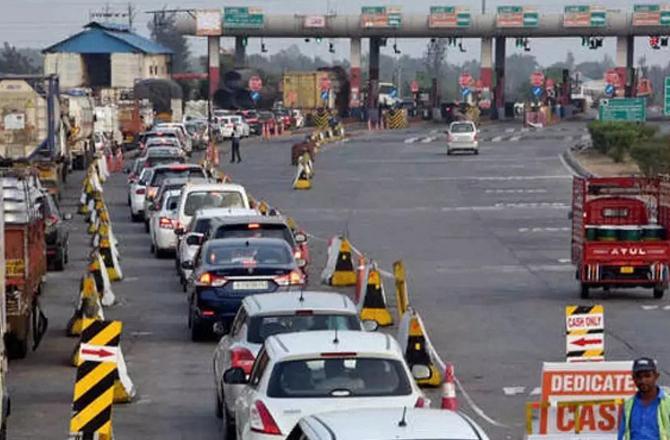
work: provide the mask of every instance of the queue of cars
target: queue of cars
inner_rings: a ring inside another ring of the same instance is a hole
[[[258,440],[281,439],[298,440],[376,438],[489,440],[484,431],[464,414],[425,409],[430,403],[417,384],[417,380],[428,379],[432,373],[428,365],[408,366],[399,343],[390,334],[376,333],[377,325],[375,321],[361,321],[357,307],[345,294],[315,291],[306,288],[311,259],[307,235],[275,210],[272,215],[261,215],[250,202],[250,198],[243,186],[218,181],[199,165],[186,162],[186,155],[157,154],[151,152],[173,147],[153,146],[148,135],[145,150],[129,170],[129,203],[132,220],[144,221],[151,238],[151,251],[158,259],[174,253],[176,274],[185,292],[185,319],[191,339],[197,341],[219,338],[213,357],[213,381],[216,400],[215,413],[223,422],[223,439]],[[355,436],[347,420],[359,419],[363,413],[374,419],[357,423]]]

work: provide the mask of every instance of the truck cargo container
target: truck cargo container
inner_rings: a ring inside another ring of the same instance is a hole
[[[7,322],[7,332],[5,336],[6,350],[10,358],[24,358],[28,351],[30,334],[33,334],[35,349],[46,329],[45,319],[39,308],[38,298],[41,292],[47,268],[45,234],[45,221],[41,204],[44,195],[34,170],[0,169],[0,176],[2,180],[3,200],[5,275],[5,295]]]
[[[662,298],[668,285],[668,268],[670,261],[670,241],[667,236],[670,225],[670,178],[614,177],[590,178],[576,177],[573,182],[572,227],[572,261],[576,266],[576,277],[580,283],[582,298],[588,298],[590,289],[595,288],[632,287],[652,288],[654,298]]]
[[[70,90],[61,95],[61,111],[64,116],[63,120],[67,134],[67,141],[68,153],[73,169],[80,170],[86,169],[87,165],[92,159],[93,148],[94,114],[94,100],[83,90],[78,89],[74,90]]]
[[[333,93],[329,91],[325,100],[322,98],[322,89],[327,84],[331,84],[330,73],[323,71],[312,71],[308,72],[286,72],[283,77],[282,83],[283,97],[283,105],[287,108],[295,108],[310,111],[316,110],[318,108],[324,108],[333,109],[335,97]]]

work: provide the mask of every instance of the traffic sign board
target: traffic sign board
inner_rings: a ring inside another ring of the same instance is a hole
[[[549,78],[545,80],[545,86],[546,90],[554,90],[555,86],[555,82],[553,79]]]
[[[570,5],[564,7],[563,22],[563,26],[567,28],[574,27],[602,27],[606,25],[606,10],[603,8],[598,6],[578,5]]]
[[[636,98],[623,98],[601,99],[599,107],[599,120],[604,121],[617,121],[642,122],[646,122],[646,98],[642,97]]]
[[[532,7],[514,6],[499,6],[497,9],[496,24],[498,28],[512,28],[535,27],[539,26],[539,14],[536,9]]]
[[[670,116],[670,77],[666,77],[665,79],[664,88],[665,92],[664,97],[664,112],[665,116]]]
[[[412,93],[417,93],[419,90],[419,84],[417,80],[412,80],[410,84],[410,89]]]
[[[605,94],[609,97],[613,97],[615,92],[615,87],[611,84],[607,84],[605,88]]]
[[[465,87],[470,85],[472,83],[473,79],[472,75],[468,72],[463,72],[459,77],[459,84],[461,87]]]
[[[321,92],[321,97],[322,101],[327,101],[329,98],[329,91],[327,90],[325,90]]]
[[[466,7],[442,6],[431,6],[430,10],[429,23],[429,28],[442,28],[471,27],[471,15],[469,9]]]
[[[650,26],[670,26],[670,4],[638,4],[634,6],[632,25],[641,27]]]
[[[252,93],[251,91],[251,96],[252,100],[256,102],[260,100],[261,96],[259,92],[257,91],[253,91]]]
[[[602,305],[595,305],[591,306],[567,306],[565,310],[566,320],[566,356],[568,362],[599,361],[604,360],[604,309]]]
[[[471,92],[471,89],[468,87],[463,87],[461,93],[463,97],[464,97],[468,96]]]
[[[84,343],[80,343],[79,357],[80,361],[109,362],[117,363],[118,347],[95,345]]]
[[[330,90],[331,86],[331,81],[329,77],[330,76],[324,75],[319,78],[319,82],[320,90],[322,91],[326,91]]]
[[[544,73],[540,71],[537,71],[532,73],[530,78],[531,80],[531,84],[534,86],[541,86],[544,84],[545,78]]]
[[[532,91],[532,92],[535,97],[540,97],[542,94],[543,93],[542,88],[541,86],[533,86]]]
[[[607,70],[605,76],[605,82],[614,86],[615,87],[621,87],[621,78],[619,74],[616,69],[612,68]]]
[[[361,9],[361,26],[364,28],[377,28],[400,27],[402,22],[402,15],[399,7],[374,6],[374,7],[363,6]]]
[[[224,18],[223,22],[224,28],[241,28],[258,29],[263,27],[264,21],[264,16],[262,10],[256,7],[224,7]]]
[[[248,85],[249,89],[255,92],[259,91],[261,90],[263,85],[262,80],[259,75],[254,75],[249,78]]]

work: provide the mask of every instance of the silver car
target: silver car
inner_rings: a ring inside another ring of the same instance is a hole
[[[170,191],[166,191],[160,198],[150,205],[150,209],[154,211],[150,218],[151,251],[158,258],[163,257],[166,253],[175,251],[177,242],[177,237],[175,233],[176,215],[176,210],[178,205],[181,192],[180,190],[174,190]]]
[[[475,124],[470,121],[459,121],[451,123],[447,132],[447,154],[450,155],[454,152],[459,151],[467,151],[475,154],[479,154],[478,130]]]

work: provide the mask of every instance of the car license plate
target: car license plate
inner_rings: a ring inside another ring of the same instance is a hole
[[[268,281],[233,281],[233,290],[238,290],[242,291],[251,290],[266,290],[268,287]]]
[[[620,268],[620,273],[625,274],[633,274],[634,272],[634,267],[630,266],[624,266]]]

